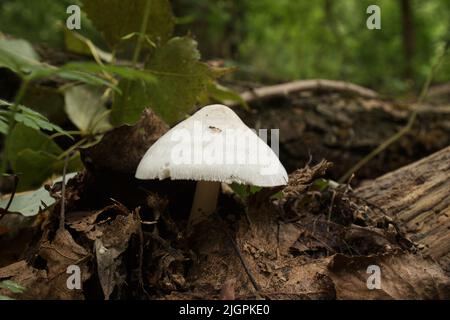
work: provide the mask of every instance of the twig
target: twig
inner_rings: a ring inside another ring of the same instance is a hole
[[[138,281],[139,285],[146,296],[149,297],[149,295],[144,286],[143,275],[143,267],[144,247],[144,236],[141,224],[137,222],[139,241],[138,266],[139,270],[138,271]],[[140,216],[139,211],[138,209],[135,213],[137,217],[138,221],[140,221]]]
[[[65,193],[66,177],[66,173],[69,160],[69,159],[71,155],[70,153],[66,156],[63,169],[62,182],[61,196],[60,211],[60,215],[59,230],[63,230],[65,226]]]
[[[216,213],[215,215],[216,217],[223,226],[223,228],[224,232],[231,243],[235,252],[237,255],[246,273],[257,293],[259,294],[261,290],[261,288],[254,277],[249,268],[236,243],[226,229],[226,227],[223,222],[220,216]]]
[[[438,57],[432,67],[429,73],[419,96],[415,104],[411,114],[406,125],[395,134],[383,142],[375,149],[362,159],[354,166],[347,171],[339,180],[338,182],[342,183],[348,179],[351,175],[360,169],[369,162],[376,156],[398,140],[411,130],[416,120],[418,111],[416,106],[422,103],[427,94],[427,93],[435,72],[437,68],[441,63],[446,54],[450,42],[446,42],[444,49]]]
[[[328,222],[331,221],[331,216],[333,208],[336,195],[336,191],[334,190],[332,190],[332,194],[331,201],[328,213],[328,217],[327,218]],[[327,232],[329,232],[329,223],[327,226]]]
[[[321,79],[312,79],[308,80],[302,80],[280,84],[279,85],[267,86],[250,90],[241,94],[241,96],[246,102],[250,102],[261,99],[264,99],[277,96],[281,96],[303,91],[321,90],[338,91],[342,91],[352,93],[371,98],[377,97],[378,95],[375,91],[352,83],[340,81]]]
[[[17,186],[19,178],[18,177],[15,173],[14,176],[14,183],[12,192],[10,196],[10,198],[5,208],[3,209],[7,212],[14,198],[15,194],[17,190]]]

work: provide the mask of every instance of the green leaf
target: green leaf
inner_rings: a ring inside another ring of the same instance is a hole
[[[250,109],[246,101],[237,93],[228,88],[221,85],[216,82],[212,81],[210,81],[208,85],[208,93],[211,98],[221,103],[227,104],[229,102],[235,102],[242,106],[244,109],[248,110]]]
[[[232,189],[241,199],[246,200],[249,196],[258,192],[262,189],[261,187],[244,185],[245,184],[232,183],[230,186]]]
[[[168,123],[172,124],[181,119],[189,112],[193,110],[199,96],[206,91],[207,85],[212,76],[209,67],[199,61],[200,57],[196,41],[189,37],[177,37],[168,41],[165,45],[154,50],[146,66],[146,70],[158,78],[156,83],[143,83],[139,81],[120,81],[119,86],[123,94],[115,97],[112,108],[111,117],[113,125],[132,124],[136,122],[144,108],[150,107]]]
[[[0,301],[4,300],[2,301],[11,300],[15,300],[11,298],[3,295],[0,295]]]
[[[319,178],[315,180],[314,180],[311,187],[312,190],[321,191],[323,191],[329,187],[329,180],[323,179],[324,178]]]
[[[38,150],[24,149],[17,154],[15,162],[16,172],[20,172],[19,181],[17,189],[18,191],[22,191],[40,187],[45,180],[49,179],[54,174],[61,173],[63,170],[65,159],[60,159],[56,156],[43,151]],[[79,153],[78,155],[69,161],[67,169],[69,171],[78,171],[82,166],[79,156]]]
[[[30,43],[24,40],[16,39],[0,39],[0,67],[4,67],[12,70],[17,73],[24,73],[28,72],[35,67],[40,64],[38,55],[33,48]]]
[[[7,134],[8,130],[8,119],[3,116],[0,115],[0,133],[5,134]]]
[[[130,67],[123,66],[109,65],[100,65],[96,63],[88,62],[76,62],[72,63],[69,63],[60,68],[64,71],[82,71],[88,74],[99,73],[103,72],[115,74],[123,78],[128,79],[140,79],[147,82],[156,82],[156,77],[148,71],[135,69]]]
[[[42,132],[38,130],[28,127],[22,123],[17,123],[12,131],[10,135],[7,139],[8,140],[6,146],[8,149],[9,160],[12,167],[15,172],[18,172],[17,163],[16,163],[19,153],[24,150],[27,149],[44,152],[49,155],[57,156],[63,151],[55,142]]]
[[[21,191],[38,187],[54,173],[61,173],[64,165],[64,160],[57,157],[62,153],[62,149],[48,136],[39,130],[32,129],[21,123],[17,123],[11,133],[7,138],[6,146],[7,150],[8,160],[14,172],[19,173],[19,182],[17,190]],[[82,166],[78,155],[69,162],[68,171],[78,171]]]
[[[30,80],[34,79],[34,80],[53,76],[57,76],[64,79],[76,81],[92,85],[98,85],[114,87],[112,83],[94,74],[95,70],[91,71],[88,63],[79,63],[72,66],[71,64],[59,68],[46,64],[42,63],[37,60],[38,56],[34,52],[30,44],[23,40],[12,40],[0,39],[0,67],[6,67],[19,74],[26,77]]]
[[[111,47],[115,47],[121,40],[125,36],[134,32],[140,32],[146,1],[150,1],[150,13],[146,30],[146,34],[154,43],[163,43],[171,37],[174,27],[174,18],[169,0],[135,0],[131,1],[115,0],[82,0],[83,5],[83,9],[98,31],[102,32],[106,40]]]
[[[68,116],[73,123],[82,131],[87,134],[95,133],[107,130],[111,128],[111,125],[106,117],[108,110],[105,106],[102,98],[103,90],[97,88],[97,89],[86,86],[74,86],[65,91],[65,109]]]
[[[55,67],[35,70],[29,78],[35,79],[39,79],[54,76],[60,77],[60,78],[73,81],[77,81],[94,86],[106,86],[115,89],[115,85],[111,82],[95,74],[91,73],[87,70],[83,70],[84,63],[79,63],[79,70],[76,65],[67,64],[59,68]]]
[[[38,112],[24,106],[20,105],[16,108],[18,109],[14,117],[16,121],[25,125],[26,126],[37,130],[42,129],[50,131],[56,131],[65,135],[71,137],[68,133],[66,133],[63,129],[56,125],[51,123],[47,118]],[[6,101],[0,99],[0,106],[6,106],[9,108],[13,105]],[[0,112],[5,116],[11,112],[11,110],[1,110]],[[5,117],[3,117],[3,121],[7,121]],[[0,120],[0,127],[1,127],[1,119]],[[0,129],[0,131],[3,132],[1,128]]]
[[[50,206],[55,203],[55,200],[44,187],[40,187],[39,189],[16,194],[13,199],[8,210],[10,212],[16,212],[21,214],[25,216],[33,216],[39,213],[43,206],[43,202],[46,206]],[[9,201],[11,195],[4,195],[0,201],[0,207],[5,208]],[[66,182],[77,174],[77,172],[74,172],[66,175]],[[54,183],[61,182],[63,177],[59,177],[52,182]]]
[[[21,286],[21,285],[10,280],[5,280],[0,282],[0,288],[6,289],[12,292],[13,293],[22,293],[25,289],[25,287]]]
[[[111,123],[116,127],[125,124],[134,124],[138,119],[143,109],[150,106],[145,104],[149,99],[147,85],[143,82],[139,80],[131,81],[133,80],[124,79],[119,82],[119,90],[123,93],[114,95],[113,108],[112,106],[110,117]]]

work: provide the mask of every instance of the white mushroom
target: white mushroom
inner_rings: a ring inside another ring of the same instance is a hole
[[[215,211],[221,182],[228,183],[237,183],[265,187],[284,185],[289,181],[286,171],[273,151],[266,143],[244,124],[240,118],[228,107],[221,105],[210,105],[203,108],[171,129],[149,148],[139,164],[135,176],[139,179],[149,179],[196,180],[197,184],[189,221],[190,225],[196,224]]]

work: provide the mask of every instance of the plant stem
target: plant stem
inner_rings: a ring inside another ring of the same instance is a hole
[[[8,123],[8,128],[7,133],[5,137],[2,157],[1,168],[1,173],[6,173],[8,166],[8,148],[9,138],[16,123],[15,118],[16,114],[18,110],[18,107],[23,99],[29,84],[29,78],[23,78],[14,102],[10,108],[10,113]]]
[[[148,21],[150,13],[150,1],[152,0],[147,0],[145,5],[143,17],[140,30],[140,34],[138,35],[136,47],[135,47],[132,60],[133,67],[135,67],[138,61],[142,47],[142,44],[144,36],[147,30]]]

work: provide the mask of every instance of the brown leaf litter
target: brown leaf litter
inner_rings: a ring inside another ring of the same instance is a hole
[[[0,269],[0,280],[10,279],[24,285],[28,290],[17,298],[95,299],[101,298],[168,299],[413,299],[450,298],[450,282],[448,277],[434,261],[418,253],[414,244],[401,233],[395,223],[382,212],[354,194],[350,187],[333,183],[322,178],[331,164],[323,161],[314,166],[307,166],[291,174],[289,184],[284,188],[264,189],[250,197],[244,206],[230,193],[220,195],[218,213],[198,225],[189,233],[186,229],[186,218],[175,211],[164,189],[148,193],[138,207],[130,208],[110,198],[108,205],[95,210],[86,209],[82,191],[90,179],[82,173],[68,184],[66,230],[57,230],[57,205],[39,240],[23,259]],[[78,264],[82,269],[83,290],[65,290],[66,269],[69,264]],[[381,290],[367,290],[368,265],[378,265],[381,269]],[[238,256],[233,243],[237,246],[243,261]],[[257,291],[249,276],[257,283]]]

